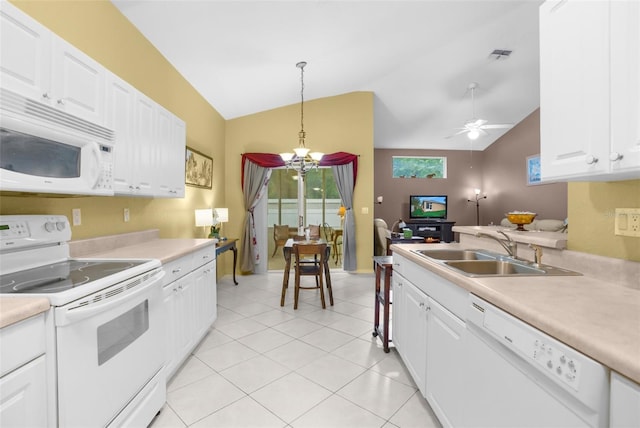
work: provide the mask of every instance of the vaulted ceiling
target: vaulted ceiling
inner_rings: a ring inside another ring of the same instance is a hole
[[[325,0],[270,1],[220,0],[112,0],[115,5],[226,120],[300,102],[300,71],[294,64],[306,60],[304,98],[308,100],[358,91],[374,92],[374,148],[483,150],[508,130],[494,129],[472,142],[464,134],[450,137],[471,118],[482,118],[493,124],[518,123],[539,106],[538,0],[483,1],[429,0],[422,1],[368,0],[331,1]],[[473,109],[469,87],[470,82],[478,82]],[[493,50],[511,50],[509,57],[492,55]]]

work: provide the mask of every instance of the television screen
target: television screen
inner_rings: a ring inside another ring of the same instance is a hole
[[[410,195],[410,219],[447,219],[447,195]]]

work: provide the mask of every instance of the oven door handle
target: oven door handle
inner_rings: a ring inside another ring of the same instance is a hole
[[[71,309],[65,308],[61,308],[56,311],[56,325],[63,326],[91,317],[120,305],[125,302],[147,291],[151,287],[159,282],[165,275],[165,270],[159,270],[152,278],[135,288],[130,292],[126,292],[110,298],[99,304],[89,304],[88,306]]]

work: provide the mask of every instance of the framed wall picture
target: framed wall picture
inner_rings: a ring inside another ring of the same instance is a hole
[[[541,184],[541,178],[540,155],[538,154],[536,155],[530,156],[526,158],[526,167],[527,181],[527,185],[534,185]]]
[[[212,181],[213,163],[212,158],[205,155],[193,149],[186,147],[185,160],[185,184],[191,186],[212,189]]]

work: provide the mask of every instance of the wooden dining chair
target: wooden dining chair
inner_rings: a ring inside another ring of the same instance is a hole
[[[310,240],[318,240],[321,238],[320,233],[320,229],[321,229],[320,225],[309,225],[308,228],[309,230]]]
[[[274,241],[274,251],[271,257],[274,257],[279,247],[283,247],[289,237],[289,225],[274,225],[273,237]]]
[[[327,243],[311,244],[295,243],[293,246],[293,255],[295,262],[295,279],[294,302],[294,310],[298,308],[299,292],[300,289],[319,289],[320,293],[322,308],[325,309],[326,307],[324,292],[324,273],[326,266]],[[301,276],[313,276],[317,279],[315,286],[301,286]],[[308,258],[318,259],[318,263],[301,263],[301,260]]]

